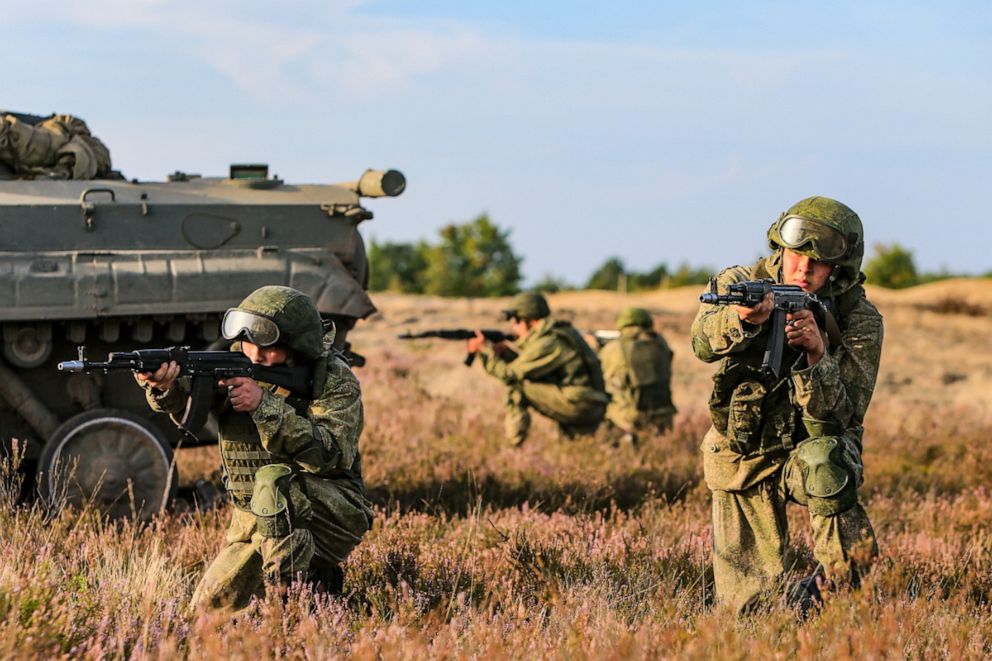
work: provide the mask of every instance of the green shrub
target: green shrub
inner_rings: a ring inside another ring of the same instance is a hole
[[[904,288],[918,284],[919,280],[912,253],[897,243],[887,244],[878,244],[874,245],[875,256],[866,262],[865,269],[867,281],[871,284],[889,288]]]

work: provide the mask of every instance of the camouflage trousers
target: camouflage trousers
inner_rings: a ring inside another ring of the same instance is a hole
[[[555,384],[524,381],[508,388],[505,406],[505,431],[508,442],[512,445],[520,445],[526,440],[531,424],[530,408],[557,422],[561,431],[568,436],[594,433],[602,420],[605,412],[607,399],[604,393],[596,393],[592,388],[564,387]]]
[[[339,566],[357,545],[371,525],[372,513],[367,500],[355,491],[331,480],[309,475],[299,475],[303,489],[295,491],[292,500],[292,530],[286,536],[266,537],[259,532],[255,515],[245,510],[235,508],[226,536],[224,547],[203,575],[191,599],[191,608],[209,607],[241,609],[248,605],[252,597],[264,595],[266,581],[286,584],[298,578],[304,578],[311,569],[319,570]]]
[[[849,584],[864,572],[877,552],[874,532],[865,509],[857,500],[846,510],[827,517],[810,509],[802,466],[794,450],[780,470],[752,487],[741,491],[712,490],[713,540],[713,566],[717,599],[738,611],[781,588],[791,566],[787,562],[788,524],[785,505],[790,502],[807,507],[813,534],[814,556],[822,566],[827,578],[839,585]]]
[[[605,417],[614,427],[623,432],[627,433],[646,432],[662,434],[671,429],[673,425],[674,411],[670,408],[653,411],[642,411],[632,407],[619,404],[614,400],[607,407]]]

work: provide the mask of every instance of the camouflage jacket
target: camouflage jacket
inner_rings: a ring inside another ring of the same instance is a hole
[[[861,284],[855,284],[834,298],[841,335],[840,346],[829,346],[821,361],[809,367],[804,353],[787,348],[782,362],[793,366],[778,380],[761,373],[760,365],[767,341],[767,323],[758,327],[742,322],[732,307],[702,304],[693,323],[691,333],[693,352],[704,362],[720,361],[710,402],[713,427],[703,440],[704,472],[710,488],[724,490],[745,490],[777,471],[797,443],[811,435],[843,435],[854,443],[860,456],[863,420],[874,389],[879,365],[883,335],[882,316],[866,298]],[[725,294],[730,283],[767,277],[782,283],[780,251],[750,267],[735,266],[716,275],[717,291]]]
[[[656,332],[634,326],[628,326],[620,329],[620,337],[605,344],[599,352],[599,357],[603,370],[606,389],[611,398],[611,406],[620,406],[631,411],[638,411],[669,415],[674,414],[676,410],[672,403],[670,387],[672,352],[664,338]]]
[[[506,360],[490,346],[486,346],[479,354],[485,371],[511,386],[527,381],[556,384],[562,388],[568,398],[574,401],[586,399],[604,402],[608,399],[604,392],[602,370],[598,359],[593,351],[569,323],[546,318],[515,345],[516,356],[511,360]]]
[[[325,354],[316,360],[315,386],[319,391],[312,400],[307,401],[263,384],[263,398],[258,408],[251,413],[233,411],[223,392],[215,408],[219,422],[219,441],[259,443],[277,460],[295,464],[300,470],[320,476],[346,478],[362,491],[359,441],[364,425],[364,415],[359,382],[344,361],[332,354],[325,341]],[[146,386],[146,396],[153,410],[173,414],[182,413],[190,390],[186,379],[181,379],[168,391],[162,394]]]

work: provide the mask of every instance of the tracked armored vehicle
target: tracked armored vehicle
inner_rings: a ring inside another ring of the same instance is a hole
[[[376,310],[367,293],[368,263],[358,225],[373,215],[361,205],[361,197],[399,196],[406,184],[400,172],[367,170],[358,180],[332,185],[295,185],[270,176],[265,164],[232,165],[228,177],[210,178],[176,171],[163,182],[129,181],[112,172],[103,179],[59,179],[0,163],[0,434],[7,454],[17,445],[49,499],[76,504],[91,502],[113,516],[154,513],[169,500],[177,489],[172,450],[181,442],[179,433],[166,417],[152,414],[130,374],[66,374],[56,371],[56,363],[77,356],[77,347],[85,345],[87,355],[102,360],[109,352],[151,347],[225,348],[219,329],[221,314],[259,286],[280,283],[310,294],[324,318],[335,323],[337,347],[346,348],[348,329]],[[16,115],[21,122],[42,119],[28,115]],[[216,439],[208,430],[201,442]]]

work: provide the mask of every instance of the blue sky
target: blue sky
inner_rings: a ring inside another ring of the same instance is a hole
[[[409,189],[398,199],[369,201],[377,217],[362,229],[377,240],[429,239],[446,222],[469,220],[483,210],[511,231],[529,281],[550,273],[578,283],[609,256],[620,255],[631,268],[648,269],[660,262],[719,266],[750,261],[763,250],[764,231],[778,213],[808,194],[834,196],[860,212],[870,243],[898,241],[913,250],[920,267],[979,273],[990,270],[987,187],[992,179],[992,3],[840,2],[530,2],[364,1],[200,2],[117,0],[42,3],[31,8],[4,0],[0,6],[0,39],[9,55],[1,106],[29,113],[67,112],[83,117],[111,149],[115,164],[129,177],[160,179],[175,169],[222,175],[230,162],[261,161],[290,182],[331,182],[351,179],[367,167],[402,169]]]

